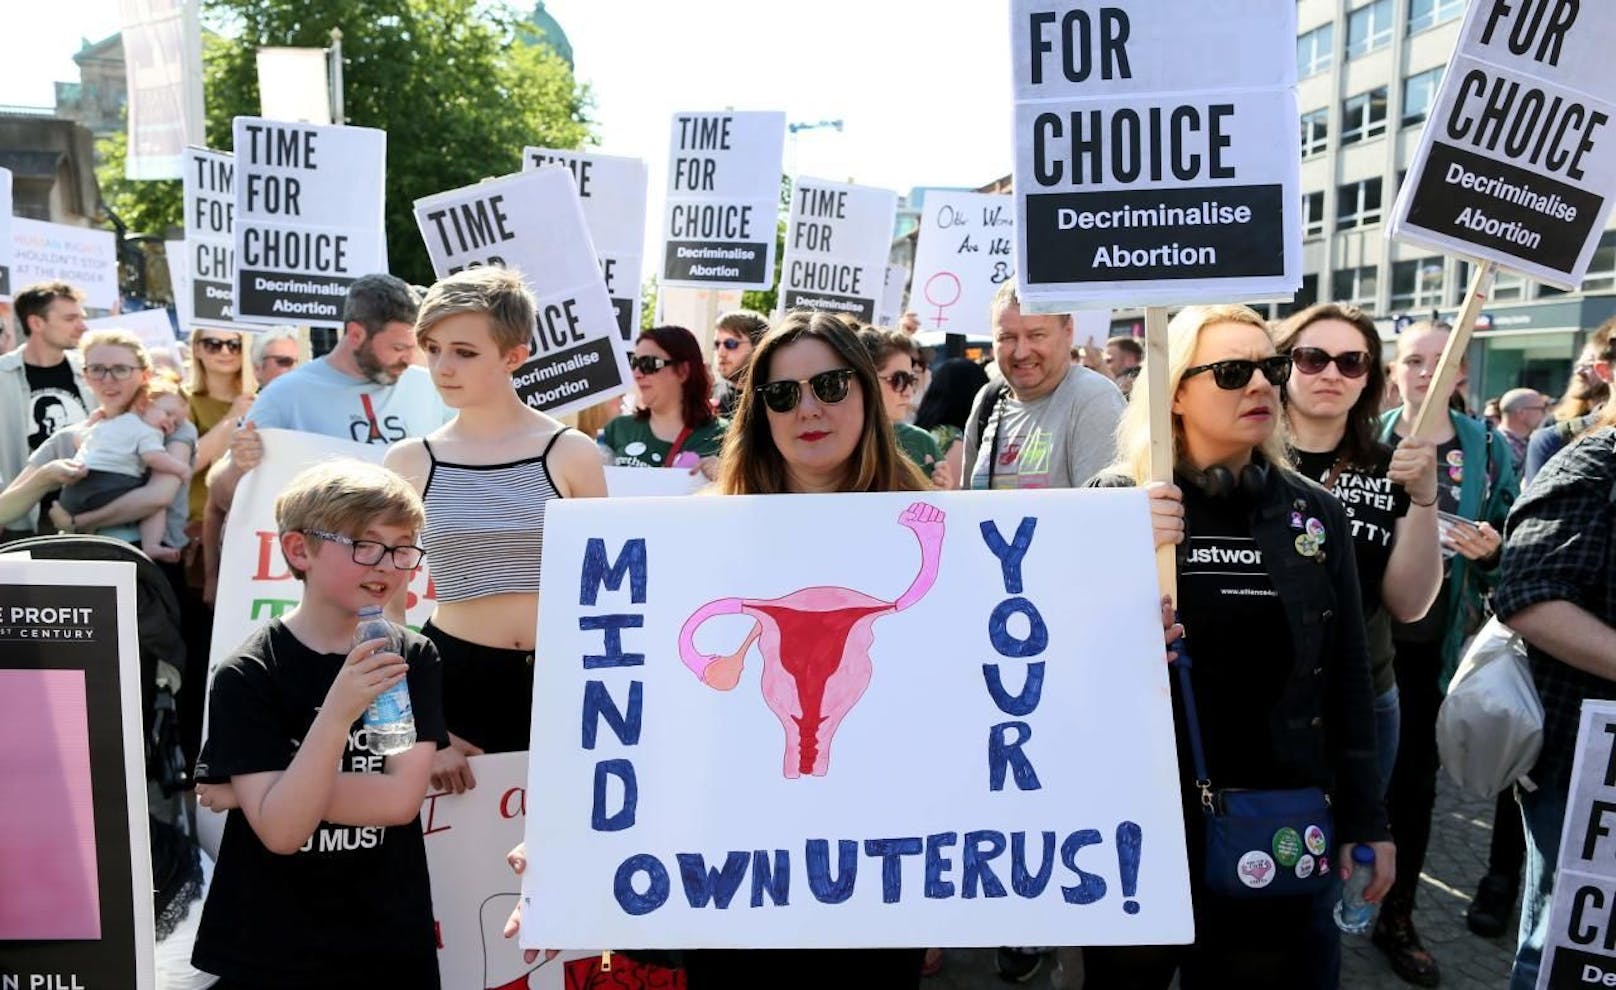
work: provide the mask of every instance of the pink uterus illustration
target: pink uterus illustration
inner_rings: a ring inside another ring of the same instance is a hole
[[[944,513],[933,505],[917,502],[904,509],[897,522],[912,531],[920,546],[920,569],[909,588],[892,603],[846,587],[820,586],[801,589],[775,599],[724,598],[700,607],[686,620],[679,634],[681,660],[711,689],[730,691],[739,683],[745,657],[754,642],[758,642],[764,665],[760,681],[763,697],[785,732],[784,777],[794,779],[804,775],[825,776],[829,767],[831,742],[839,725],[866,691],[874,672],[869,653],[876,618],[905,610],[926,596],[937,578],[945,529]],[[756,622],[736,653],[709,656],[696,650],[694,639],[697,628],[713,616],[743,614]]]

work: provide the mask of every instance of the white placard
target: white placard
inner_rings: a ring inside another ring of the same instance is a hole
[[[1011,9],[1019,294],[1025,308],[1047,313],[1103,305],[1160,305],[1288,298],[1301,286],[1300,149],[1296,138],[1296,4],[1291,0],[1250,0],[1237,4],[1209,4],[1201,0],[1123,0],[1101,6],[1086,0],[1012,0]]]
[[[114,310],[119,304],[118,270],[116,241],[112,232],[13,216],[11,220],[12,272],[12,293],[38,282],[55,279],[67,281],[85,293],[84,304],[91,309]]]
[[[884,274],[884,287],[881,299],[881,308],[876,322],[883,327],[896,328],[904,312],[904,300],[906,285],[909,275],[909,269],[900,265],[887,265]]]
[[[194,146],[186,149],[183,195],[185,237],[183,267],[186,277],[183,326],[203,325],[236,330],[256,330],[254,326],[237,325],[233,320],[234,260],[234,155]]]
[[[661,283],[664,287],[770,289],[773,285],[786,116],[783,112],[765,111],[676,112],[672,120]]]
[[[1015,201],[1011,196],[937,190],[927,190],[923,201],[908,308],[917,313],[922,329],[964,334],[985,333],[991,325],[990,304],[999,285],[1014,277]]]
[[[180,179],[185,166],[184,153],[188,144],[203,140],[202,61],[198,3],[193,0],[120,0],[123,46],[127,88],[127,136],[126,177],[132,180]]]
[[[331,125],[331,94],[329,78],[329,52],[322,48],[265,47],[257,49],[256,62],[260,96],[260,116],[267,119],[300,122],[319,125]]]
[[[186,242],[182,240],[164,240],[166,262],[173,294],[176,315],[182,334],[187,335],[193,318],[190,309],[191,295],[190,278],[186,255]]]
[[[528,820],[523,942],[531,947],[610,944],[649,947],[832,947],[1183,943],[1193,938],[1179,781],[1146,501],[1140,491],[1021,491],[684,498],[658,502],[654,515],[634,500],[557,500],[547,517],[530,767]]]
[[[251,323],[343,327],[342,310],[348,286],[361,275],[386,271],[383,226],[386,132],[376,129],[346,126],[318,126],[239,116],[233,126],[235,157],[235,275],[233,293],[236,320]]]
[[[608,497],[648,497],[679,496],[692,494],[708,484],[707,479],[699,472],[692,474],[688,469],[676,468],[657,468],[609,466],[604,468]]]
[[[148,350],[161,349],[176,353],[177,336],[172,322],[166,308],[156,308],[120,314],[115,316],[86,320],[87,331],[106,329],[118,329],[133,333]]]
[[[518,393],[528,405],[555,415],[594,405],[624,393],[632,383],[617,320],[580,202],[578,187],[567,172],[557,169],[537,169],[420,199],[415,202],[415,216],[437,276],[442,277],[470,266],[492,264],[519,270],[537,300],[532,356],[513,375]]]
[[[890,251],[896,212],[897,194],[890,190],[798,177],[793,184],[780,289],[780,306],[784,310],[800,307],[854,316],[866,323],[875,323],[886,286],[886,262]]]
[[[622,342],[631,349],[641,323],[644,235],[647,207],[648,173],[644,160],[584,152],[528,146],[523,149],[523,170],[554,166],[567,168],[575,179],[582,208],[617,320]]]
[[[1616,936],[1616,922],[1611,915],[1611,905],[1616,903],[1616,784],[1610,777],[1616,761],[1616,702],[1585,700],[1582,704],[1573,768],[1565,811],[1548,926],[1538,974],[1537,990],[1560,990],[1607,985],[1602,973],[1616,973],[1616,953],[1607,948]]]
[[[1387,228],[1388,236],[1444,251],[1487,260],[1571,291],[1579,287],[1606,226],[1616,190],[1616,79],[1609,71],[1611,38],[1616,37],[1616,5],[1546,1],[1542,3],[1479,2],[1471,4]]]

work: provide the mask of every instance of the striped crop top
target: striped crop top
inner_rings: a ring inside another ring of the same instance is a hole
[[[426,523],[420,537],[438,602],[456,602],[495,594],[539,591],[543,544],[542,529],[548,501],[561,497],[551,478],[546,457],[565,429],[556,432],[539,456],[501,464],[485,465],[457,464],[436,460],[427,441],[423,440],[431,465],[423,495]]]

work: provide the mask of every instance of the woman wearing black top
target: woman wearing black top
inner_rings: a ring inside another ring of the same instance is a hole
[[[1185,309],[1170,324],[1168,383],[1172,396],[1173,449],[1186,519],[1178,566],[1180,615],[1195,662],[1192,679],[1209,777],[1218,788],[1325,788],[1331,796],[1337,846],[1325,856],[1334,868],[1350,861],[1351,846],[1367,842],[1375,853],[1375,874],[1365,896],[1376,901],[1393,880],[1394,850],[1387,831],[1376,758],[1368,661],[1348,518],[1335,499],[1290,471],[1276,430],[1290,358],[1278,354],[1262,317],[1243,306]],[[1086,988],[1167,987],[1178,970],[1184,987],[1301,988],[1322,986],[1307,943],[1313,902],[1308,896],[1238,899],[1212,894],[1205,883],[1204,820],[1184,735],[1183,700],[1174,688],[1196,937],[1192,946],[1090,948],[1085,951]],[[1096,485],[1144,484],[1149,475],[1149,387],[1141,380],[1119,428],[1120,461]]]

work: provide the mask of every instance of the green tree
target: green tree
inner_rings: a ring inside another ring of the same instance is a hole
[[[183,225],[182,183],[178,180],[148,181],[129,180],[125,176],[127,149],[127,132],[121,131],[97,141],[97,177],[103,202],[123,223],[130,233],[144,233],[164,237],[170,229]]]
[[[742,306],[769,317],[774,313],[777,306],[791,203],[792,189],[790,177],[782,173],[780,188],[780,214],[777,224],[776,237],[776,249],[771,287],[766,290],[748,290],[742,293]]]

